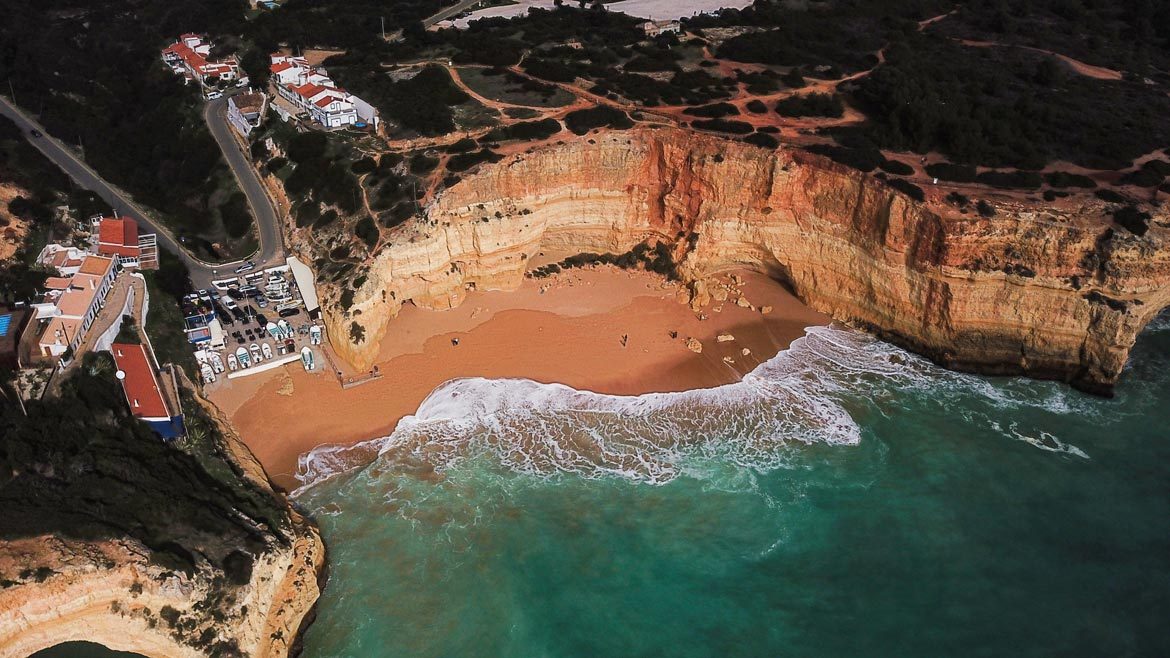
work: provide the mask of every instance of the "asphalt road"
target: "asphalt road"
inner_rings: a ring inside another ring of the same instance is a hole
[[[212,134],[246,197],[257,226],[261,250],[253,258],[258,267],[284,262],[285,257],[281,221],[258,175],[251,165],[249,156],[244,152],[226,117],[227,96],[206,103],[203,116]],[[217,268],[221,275],[226,268],[222,267]],[[228,266],[229,271],[235,267]]]
[[[181,249],[174,237],[157,222],[132,202],[126,194],[107,182],[91,169],[68,147],[45,133],[43,127],[26,115],[6,98],[0,96],[0,113],[14,121],[23,132],[30,143],[59,167],[80,186],[95,193],[119,213],[133,218],[156,233],[160,246],[178,254],[192,268],[203,267],[203,263],[190,256],[186,251]],[[42,133],[42,137],[33,137],[30,132],[35,129]]]
[[[72,149],[46,133],[43,127],[6,98],[0,96],[0,113],[12,119],[25,134],[29,142],[59,167],[80,186],[94,192],[120,214],[134,218],[141,225],[156,233],[159,246],[179,256],[190,270],[192,282],[198,288],[207,287],[212,279],[225,277],[241,264],[242,260],[225,263],[209,263],[196,258],[183,248],[168,229],[132,201],[129,195],[104,179],[86,164]],[[259,252],[252,257],[258,268],[282,262],[285,256],[281,220],[247,155],[236,140],[226,116],[227,96],[205,103],[203,117],[246,197],[257,226],[260,245]],[[457,4],[439,11],[423,21],[427,27],[477,5],[481,0],[461,0]],[[30,135],[33,130],[41,132],[41,138]]]
[[[32,145],[58,166],[81,187],[93,191],[118,213],[133,218],[143,226],[156,233],[159,246],[179,256],[190,270],[192,280],[196,287],[206,287],[213,278],[220,278],[234,270],[242,260],[219,264],[208,263],[194,257],[181,246],[172,233],[157,220],[134,203],[128,194],[108,182],[93,170],[69,147],[47,134],[42,126],[5,98],[0,95],[0,113],[14,121]],[[278,216],[248,160],[230,133],[231,127],[226,123],[226,98],[209,103],[205,109],[204,118],[245,194],[257,222],[261,245],[260,252],[252,258],[258,267],[283,260],[284,250]],[[30,132],[34,129],[42,133],[42,137],[33,137]]]
[[[445,20],[465,11],[480,3],[483,0],[462,0],[462,1],[450,7],[441,10],[429,17],[423,20],[424,26],[429,27],[441,21]]]

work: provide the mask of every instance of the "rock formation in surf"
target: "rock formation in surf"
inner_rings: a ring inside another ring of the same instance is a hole
[[[621,254],[644,242],[668,244],[680,276],[702,296],[702,282],[715,272],[734,267],[754,267],[788,283],[806,304],[841,321],[862,327],[956,369],[1057,379],[1100,393],[1110,392],[1142,327],[1170,302],[1170,232],[1166,210],[1153,209],[1148,231],[1140,236],[1113,223],[1110,205],[1090,197],[1055,205],[1025,200],[997,203],[995,217],[954,208],[933,188],[924,204],[914,201],[877,178],[796,149],[770,150],[675,128],[644,128],[597,134],[513,156],[482,168],[441,193],[425,210],[425,215],[401,227],[375,258],[347,310],[335,303],[341,291],[333,288],[326,318],[335,348],[358,369],[371,366],[387,324],[407,300],[421,307],[446,308],[458,305],[470,289],[513,289],[533,265],[584,252]]]

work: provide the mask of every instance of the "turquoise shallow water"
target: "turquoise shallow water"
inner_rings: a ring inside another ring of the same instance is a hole
[[[818,329],[740,384],[700,393],[616,399],[519,381],[463,380],[440,388],[392,437],[354,449],[319,452],[304,465],[310,477],[362,464],[299,493],[299,501],[315,513],[331,549],[330,580],[304,648],[308,658],[396,656],[1159,656],[1170,652],[1170,321],[1144,334],[1115,400],[1094,399],[1056,384],[953,374],[853,331]]]

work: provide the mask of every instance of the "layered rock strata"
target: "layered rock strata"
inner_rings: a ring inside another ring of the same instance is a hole
[[[336,349],[357,368],[369,368],[386,325],[406,301],[432,309],[458,305],[470,289],[513,289],[536,260],[587,252],[620,254],[645,241],[668,243],[682,278],[701,291],[704,279],[730,267],[753,267],[788,283],[806,304],[841,321],[863,327],[955,369],[1059,379],[1101,394],[1111,391],[1139,332],[1170,300],[1170,254],[1167,212],[1155,210],[1148,232],[1140,237],[1114,224],[1105,203],[1089,198],[1056,210],[1031,202],[999,203],[994,218],[961,211],[934,198],[920,204],[871,176],[796,149],[769,150],[673,128],[646,128],[583,138],[515,156],[479,170],[437,196],[422,218],[402,228],[376,257],[349,311],[332,304],[326,315]]]
[[[258,527],[265,543],[246,565],[230,571],[198,558],[190,572],[166,559],[165,553],[128,537],[93,540],[63,537],[55,534],[0,541],[0,658],[20,658],[64,642],[88,641],[154,658],[285,658],[295,654],[300,632],[312,617],[325,567],[325,548],[317,528],[285,503],[287,516],[277,528]],[[224,425],[221,448],[239,469],[238,476],[266,489],[270,486],[258,461]],[[185,546],[179,552],[198,553],[200,546]],[[176,517],[175,524],[191,522]]]

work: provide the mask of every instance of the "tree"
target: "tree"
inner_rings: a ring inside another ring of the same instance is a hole
[[[351,341],[356,344],[364,342],[366,337],[365,328],[355,321],[351,323],[349,334]]]

